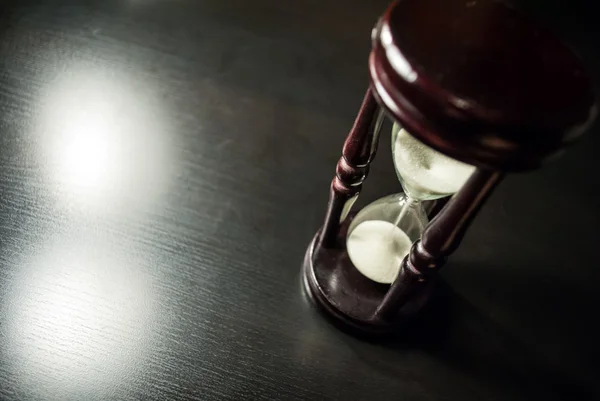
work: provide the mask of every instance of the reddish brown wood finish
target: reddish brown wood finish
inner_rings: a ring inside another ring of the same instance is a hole
[[[330,191],[330,197],[322,233],[318,246],[330,248],[334,246],[341,222],[347,217],[342,215],[347,212],[360,192],[363,182],[368,174],[369,166],[376,153],[379,136],[381,118],[377,118],[379,108],[370,87],[366,93],[354,124],[344,144],[342,155],[336,167],[336,175],[332,181]]]
[[[347,230],[355,214],[351,214],[342,223],[335,242],[336,246],[328,248],[317,246],[318,234],[314,237],[305,254],[303,273],[304,285],[311,299],[336,323],[340,323],[342,328],[348,328],[354,333],[381,335],[397,330],[420,310],[427,300],[434,281],[430,280],[420,293],[409,300],[401,307],[392,310],[393,318],[388,318],[376,316],[375,312],[391,286],[377,283],[365,277],[354,267],[346,251],[346,242]]]
[[[421,289],[426,282],[443,266],[447,259],[458,247],[468,227],[484,203],[501,179],[502,173],[490,170],[478,169],[456,195],[452,197],[448,203],[426,228],[421,239],[414,244],[409,255],[404,259],[399,276],[392,285],[376,312],[376,316],[383,319],[393,319],[401,306],[417,292]]]
[[[578,58],[549,32],[515,10],[500,2],[489,0],[406,0],[396,2],[386,11],[375,31],[369,67],[376,96],[389,113],[421,141],[452,157],[479,166],[506,171],[514,171],[533,168],[560,151],[582,133],[595,115],[594,101],[589,80]]]
[[[312,297],[329,315],[362,332],[379,333],[396,329],[401,321],[417,311],[427,297],[427,290],[448,257],[459,245],[468,227],[505,172],[535,168],[548,158],[555,155],[581,134],[594,118],[595,109],[589,81],[579,60],[551,34],[503,3],[491,0],[404,0],[393,3],[378,23],[373,35],[373,47],[369,60],[371,84],[353,128],[348,137],[331,186],[330,200],[322,236],[317,235],[307,251],[304,263],[305,286]],[[465,185],[435,217],[403,262],[399,276],[391,286],[385,288],[361,276],[351,264],[345,248],[347,222],[343,215],[360,191],[377,147],[378,133],[376,126],[377,102],[413,135],[426,144],[450,156],[479,167]]]

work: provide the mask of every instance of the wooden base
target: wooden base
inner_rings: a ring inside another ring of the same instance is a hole
[[[341,228],[335,248],[325,248],[317,249],[319,234],[318,232],[310,244],[305,255],[303,270],[303,280],[305,289],[313,302],[318,305],[323,312],[337,323],[355,334],[368,335],[383,335],[396,332],[425,305],[431,293],[432,285],[403,306],[393,318],[386,320],[374,317],[374,312],[383,299],[390,286],[374,282],[361,274],[354,266],[348,256],[345,245],[346,234],[351,218],[348,218]]]

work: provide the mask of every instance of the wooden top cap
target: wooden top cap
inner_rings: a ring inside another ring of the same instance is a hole
[[[536,25],[534,21],[501,2],[485,0],[402,0],[393,3],[380,20],[373,34],[373,47],[369,62],[372,84],[376,97],[389,113],[421,141],[450,156],[474,165],[507,171],[515,171],[535,168],[546,159],[556,154],[588,127],[596,113],[590,82],[579,59],[551,33]]]

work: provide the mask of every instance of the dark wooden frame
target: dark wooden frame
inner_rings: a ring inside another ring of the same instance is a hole
[[[506,172],[531,169],[560,152],[589,126],[596,113],[589,81],[580,62],[567,47],[528,18],[500,2],[489,0],[474,2],[451,0],[441,3],[434,0],[405,0],[393,3],[380,20],[373,34],[373,45],[369,60],[371,83],[354,124],[345,142],[330,190],[330,198],[323,228],[311,242],[304,260],[304,282],[309,295],[335,320],[362,333],[388,333],[394,331],[425,304],[439,270],[458,247],[471,222]],[[391,116],[422,142],[454,158],[477,166],[477,170],[429,224],[402,263],[399,275],[391,286],[374,283],[359,273],[350,261],[345,248],[346,231],[354,215],[349,212],[360,191],[376,152],[383,114]],[[507,83],[492,93],[484,89],[491,81],[503,80]],[[447,49],[454,58],[445,62],[430,55]],[[521,109],[513,104],[520,99],[528,100]],[[431,8],[444,8],[432,14]]]

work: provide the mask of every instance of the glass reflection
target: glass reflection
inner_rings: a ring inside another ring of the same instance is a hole
[[[114,246],[96,242],[87,246],[81,242],[62,239],[48,244],[30,260],[24,261],[22,268],[13,284],[4,331],[11,351],[20,387],[31,395],[39,393],[56,399],[76,397],[86,400],[85,393],[110,395],[116,388],[136,379],[144,365],[143,360],[148,354],[156,321],[155,310],[156,295],[149,277],[143,270],[144,261],[118,254]]]
[[[163,192],[170,170],[169,143],[165,105],[150,84],[126,72],[119,72],[101,69],[95,66],[81,64],[69,68],[48,85],[40,101],[41,111],[37,129],[40,139],[43,167],[59,203],[87,211],[123,210],[133,211]]]

